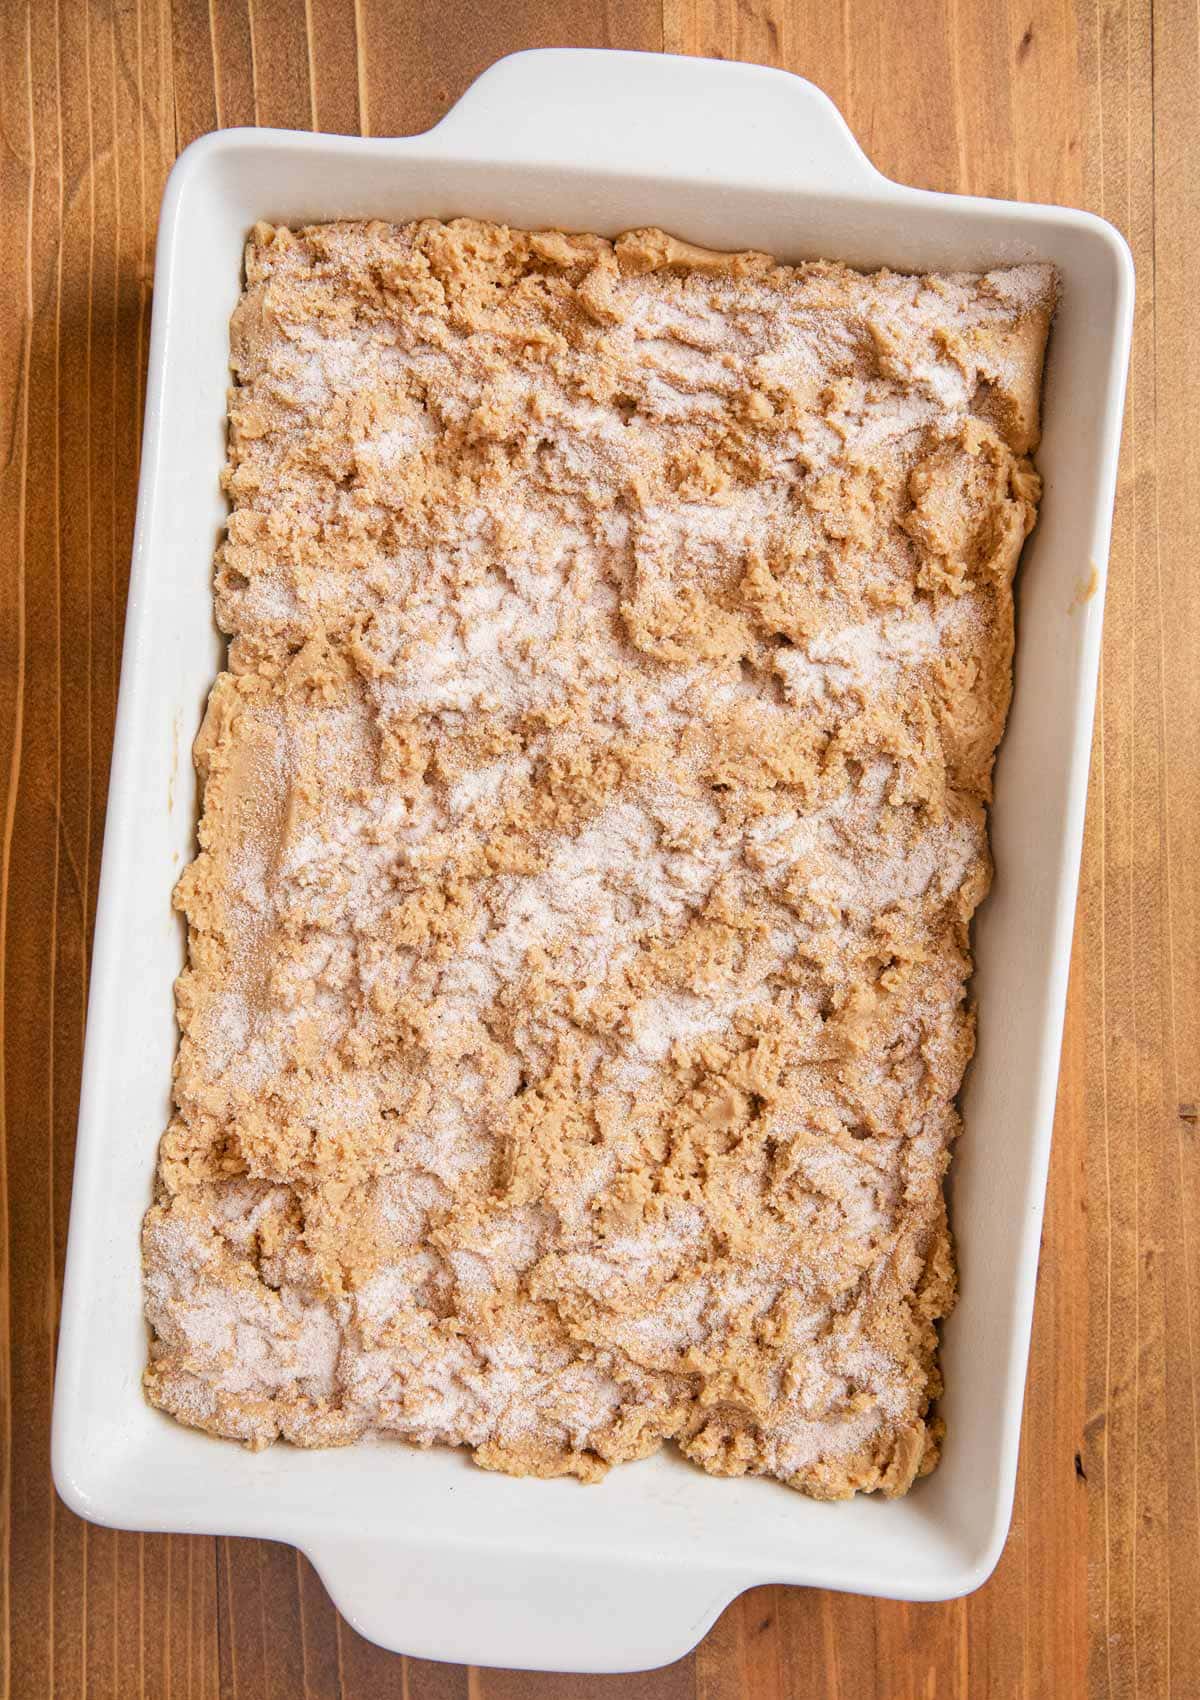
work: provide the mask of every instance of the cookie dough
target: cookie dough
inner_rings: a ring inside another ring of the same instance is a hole
[[[591,1479],[670,1440],[710,1473],[766,1473],[819,1498],[902,1493],[939,1455],[937,1323],[954,1301],[954,1267],[942,1191],[972,1039],[969,921],[990,880],[985,806],[1012,685],[1012,578],[1038,503],[1038,395],[1057,282],[1048,266],[918,278],[699,249],[652,229],[609,240],[459,221],[255,229],[232,331],[228,533],[216,560],[216,613],[231,645],[195,747],[204,800],[199,853],[177,889],[189,929],[174,1102],[144,1236],[149,1398],[182,1421],[248,1443],[343,1444],[371,1433],[462,1446],[489,1469]]]

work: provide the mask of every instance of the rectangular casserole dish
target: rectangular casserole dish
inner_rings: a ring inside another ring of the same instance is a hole
[[[1111,227],[1083,212],[945,196],[893,185],[872,169],[825,95],[786,72],[665,56],[550,50],[506,58],[483,75],[435,130],[410,140],[357,139],[261,130],[216,132],[186,150],[168,180],[160,224],[143,461],[96,933],[54,1411],[53,1462],[58,1492],[79,1515],[117,1527],[258,1536],[291,1542],[308,1553],[341,1610],[364,1635],[407,1654],[485,1664],[594,1671],[641,1669],[683,1655],[737,1592],[762,1581],[807,1584],[908,1599],[950,1598],[979,1586],[997,1561],[1009,1526],[1076,890],[1133,288],[1129,251]],[[144,1403],[139,1229],[169,1108],[176,1035],[171,992],[185,944],[170,889],[194,851],[196,791],[188,750],[224,649],[211,617],[211,557],[221,530],[229,316],[240,294],[242,245],[252,223],[463,215],[611,234],[650,223],[709,247],[765,249],[786,260],[825,257],[901,270],[976,269],[1034,258],[1054,261],[1064,282],[1046,381],[1042,514],[1019,576],[1016,697],[998,768],[992,835],[998,877],[976,927],[979,1046],[964,1098],[966,1129],[951,1176],[951,1217],[960,1256],[962,1299],[944,1331],[947,1439],[942,1465],[904,1501],[815,1504],[767,1480],[712,1480],[667,1450],[592,1487],[484,1474],[460,1455],[384,1443],[316,1453],[280,1446],[255,1456],[174,1424]]]

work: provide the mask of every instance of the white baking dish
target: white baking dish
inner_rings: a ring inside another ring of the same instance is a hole
[[[408,140],[361,140],[247,129],[209,135],[185,151],[167,184],[159,236],[144,453],[96,934],[54,1416],[54,1474],[60,1494],[80,1515],[118,1527],[254,1535],[290,1541],[308,1552],[341,1610],[367,1637],[415,1655],[482,1663],[597,1671],[647,1667],[685,1653],[735,1593],[756,1582],[801,1583],[911,1599],[945,1598],[976,1588],[997,1561],[1009,1524],[1072,928],[1133,287],[1129,252],[1110,226],[1077,211],[949,197],[893,185],[872,169],[827,98],[799,78],[760,68],[656,56],[551,50],[514,56],[491,68],[432,133]],[[702,244],[912,269],[976,268],[1034,257],[1056,261],[1065,282],[1046,381],[1043,514],[1020,577],[1017,694],[999,766],[993,836],[998,875],[977,930],[980,1039],[951,1190],[963,1296],[945,1331],[945,1461],[903,1501],[816,1505],[769,1481],[714,1481],[667,1451],[591,1487],[486,1475],[455,1454],[381,1444],[311,1454],[280,1445],[257,1457],[178,1426],[143,1403],[139,1228],[168,1111],[175,1040],[171,991],[184,946],[169,892],[193,848],[197,796],[187,752],[223,650],[211,618],[210,563],[224,515],[217,479],[223,458],[229,315],[239,295],[243,238],[252,222],[471,214],[513,223],[610,232],[652,222]]]

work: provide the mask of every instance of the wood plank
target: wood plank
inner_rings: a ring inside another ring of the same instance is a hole
[[[53,734],[47,742],[42,794],[29,797],[34,810],[46,810],[46,834],[54,833],[55,870],[50,995],[49,1199],[52,1240],[50,1271],[57,1306],[65,1244],[78,1080],[86,1006],[87,912],[91,846],[90,771],[92,764],[92,486],[90,476],[93,257],[95,198],[92,153],[90,41],[86,13],[78,9],[57,20],[41,14],[55,30],[58,79],[55,91],[59,170],[54,349],[47,348],[44,375],[55,395],[53,483],[46,494],[53,499],[53,572],[39,572],[39,592],[46,600],[30,604],[44,667],[53,668]],[[84,1672],[100,1700],[116,1696],[117,1535],[85,1525],[53,1505],[51,1616],[55,1665]],[[80,65],[82,78],[73,88],[67,80],[67,67]],[[47,1348],[52,1350],[54,1317],[48,1318]]]
[[[1083,40],[1094,152],[1087,159],[1089,201],[1120,226],[1131,243],[1139,273],[1139,291],[1109,589],[1091,804],[1094,832],[1081,917],[1091,936],[1082,967],[1089,1018],[1089,1193],[1093,1201],[1089,1240],[1091,1354],[1088,1379],[1088,1444],[1083,1454],[1092,1502],[1090,1588],[1092,1625],[1091,1672],[1093,1694],[1164,1692],[1161,1658],[1146,1642],[1147,1617],[1162,1627],[1157,1578],[1144,1578],[1139,1611],[1134,1580],[1140,1549],[1138,1456],[1148,1415],[1142,1395],[1139,1333],[1150,1270],[1143,1265],[1141,1176],[1147,1159],[1148,1068],[1157,1050],[1157,989],[1140,968],[1161,944],[1161,899],[1152,843],[1138,843],[1159,830],[1153,739],[1162,733],[1161,719],[1141,688],[1147,640],[1160,622],[1145,558],[1154,536],[1153,207],[1149,13],[1142,5],[1102,7]],[[1147,1362],[1150,1383],[1161,1382],[1154,1352]],[[1144,753],[1151,757],[1150,787],[1141,766]]]
[[[46,1691],[57,1659],[65,1669],[81,1670],[83,1623],[74,1613],[64,1626],[55,1624],[55,1569],[82,1576],[83,1532],[64,1525],[46,1471],[55,1303],[54,1163],[61,1082],[55,1077],[57,923],[60,866],[57,816],[60,724],[58,629],[61,555],[59,501],[59,336],[61,301],[60,237],[64,203],[57,33],[53,16],[43,8],[24,20],[23,41],[12,63],[24,71],[27,116],[15,133],[28,139],[31,215],[25,259],[31,311],[21,452],[24,690],[20,751],[7,863],[5,972],[6,1118],[10,1253],[18,1284],[10,1310],[12,1487],[10,1553],[22,1600],[11,1621],[12,1681],[17,1693]]]
[[[702,1700],[702,1693],[697,1684],[694,1658],[689,1657],[654,1671],[605,1677],[575,1676],[523,1671],[471,1671],[467,1700],[597,1700],[601,1696],[606,1700]]]
[[[1200,858],[1200,673],[1200,591],[1195,566],[1200,557],[1200,452],[1200,301],[1193,283],[1196,245],[1200,240],[1200,129],[1195,95],[1200,85],[1200,17],[1195,6],[1172,0],[1155,8],[1153,43],[1154,139],[1155,405],[1157,477],[1155,568],[1162,610],[1161,703],[1165,955],[1159,966],[1165,980],[1164,1071],[1161,1119],[1150,1140],[1161,1138],[1161,1211],[1154,1223],[1163,1248],[1165,1403],[1157,1412],[1167,1493],[1165,1624],[1150,1624],[1150,1634],[1163,1634],[1168,1644],[1168,1693],[1184,1693],[1200,1672],[1200,1621],[1195,1608],[1200,1559],[1200,1125]]]
[[[325,132],[355,134],[363,133],[363,117],[360,102],[359,70],[360,62],[358,8],[347,8],[343,0],[308,0],[306,32],[310,79],[313,86],[317,128]]]
[[[218,127],[230,127],[260,123],[255,76],[252,24],[252,0],[212,0],[207,7],[212,48],[212,71]],[[186,6],[173,4],[173,14],[185,10],[197,15],[197,30],[204,8],[186,0]]]
[[[657,0],[610,0],[602,6],[591,0],[527,0],[505,6],[460,6],[449,29],[445,9],[433,0],[414,5],[404,0],[356,0],[360,52],[368,70],[368,133],[381,136],[414,134],[434,124],[472,80],[503,54],[534,47],[568,46],[650,50],[662,48],[662,20]]]

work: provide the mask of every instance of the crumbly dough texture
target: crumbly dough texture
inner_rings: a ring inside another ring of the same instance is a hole
[[[766,1473],[819,1498],[906,1491],[939,1454],[937,1324],[956,1286],[942,1190],[972,1038],[969,921],[990,880],[985,809],[1012,682],[1012,578],[1037,506],[1038,392],[1057,279],[1049,266],[917,278],[698,249],[652,229],[606,240],[460,221],[254,229],[232,332],[228,533],[216,560],[216,617],[233,640],[195,748],[204,797],[199,854],[177,889],[190,930],[174,1100],[144,1234],[149,1398],[184,1422],[249,1443],[341,1444],[371,1433],[467,1447],[481,1466],[591,1479],[670,1440],[710,1473]]]

